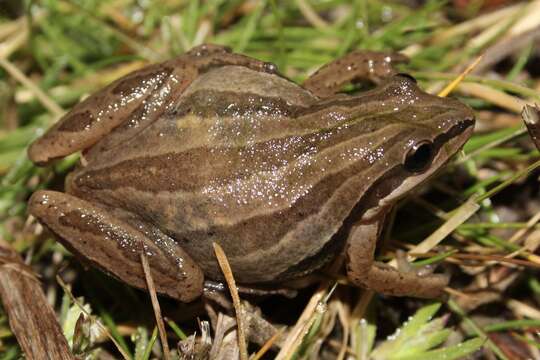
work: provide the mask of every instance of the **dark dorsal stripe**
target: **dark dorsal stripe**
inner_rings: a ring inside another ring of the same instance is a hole
[[[167,115],[167,117],[177,119],[189,113],[208,118],[214,117],[241,116],[255,113],[261,115],[279,115],[294,118],[313,115],[317,113],[327,113],[335,109],[357,108],[362,105],[362,114],[367,115],[366,110],[381,111],[381,103],[385,102],[389,103],[398,102],[403,96],[402,84],[404,80],[400,78],[402,82],[389,82],[384,85],[353,96],[338,96],[326,99],[307,106],[290,104],[284,98],[267,96],[248,92],[229,91],[206,89],[198,90],[182,98]],[[419,92],[419,88],[411,81],[405,81],[410,88]]]

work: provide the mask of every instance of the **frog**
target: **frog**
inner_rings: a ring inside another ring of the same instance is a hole
[[[213,250],[213,243],[219,244],[225,252],[237,283],[242,287],[275,286],[310,275],[341,256],[349,284],[388,295],[433,298],[442,296],[449,279],[445,274],[421,272],[405,265],[395,268],[375,259],[376,245],[388,215],[397,202],[435,174],[464,145],[473,132],[475,119],[472,109],[456,99],[439,97],[424,92],[410,75],[397,73],[394,66],[405,58],[399,54],[356,51],[326,64],[299,85],[280,73],[274,64],[243,55],[219,45],[201,45],[171,60],[146,66],[117,80],[82,101],[28,147],[28,157],[41,167],[80,151],[79,164],[66,176],[64,191],[36,190],[28,201],[28,211],[56,236],[60,242],[80,259],[134,287],[147,289],[140,254],[146,254],[157,292],[186,303],[203,296],[207,287],[224,280]],[[364,91],[343,92],[344,86],[367,80],[375,85]]]

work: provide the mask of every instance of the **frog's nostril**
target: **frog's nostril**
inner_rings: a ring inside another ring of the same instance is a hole
[[[459,122],[458,124],[454,126],[456,134],[462,133],[468,130],[468,129],[472,129],[474,127],[475,121],[474,117],[470,117],[472,118],[466,118],[460,121]]]
[[[475,122],[475,118],[473,117],[469,118],[466,118],[466,119],[461,122],[463,122],[465,126],[473,126]]]

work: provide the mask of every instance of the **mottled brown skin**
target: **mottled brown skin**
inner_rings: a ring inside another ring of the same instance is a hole
[[[384,79],[396,74],[394,65],[398,63],[403,63],[408,60],[406,56],[398,53],[386,53],[370,51],[354,51],[323,66],[305,81],[303,85],[307,88],[315,95],[319,97],[327,97],[332,96],[339,92],[345,83],[359,81],[368,80],[374,83],[379,83]]]
[[[145,68],[119,80],[79,104],[30,148],[29,157],[40,165],[82,149],[85,161],[66,179],[66,193],[38,190],[29,201],[29,211],[54,232],[68,248],[94,264],[135,287],[145,288],[144,277],[137,257],[142,248],[147,252],[158,291],[187,302],[201,295],[205,278],[219,281],[222,277],[211,246],[218,241],[227,255],[238,283],[245,285],[274,284],[313,272],[343,251],[347,252],[347,269],[350,282],[388,294],[439,297],[448,278],[438,275],[422,276],[403,268],[398,270],[374,262],[374,249],[385,215],[394,203],[441,167],[469,139],[474,123],[473,111],[458,101],[425,94],[408,76],[390,76],[372,90],[354,95],[336,94],[346,82],[377,75],[373,67],[349,66],[366,55],[354,54],[326,66],[300,86],[280,76],[270,64],[229,52],[218,46],[201,46],[174,60]],[[382,67],[381,77],[388,75],[388,68]],[[425,156],[427,146],[433,156]]]

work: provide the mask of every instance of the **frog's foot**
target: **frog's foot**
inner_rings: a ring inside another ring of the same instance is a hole
[[[345,84],[357,81],[367,81],[375,83],[379,83],[381,80],[397,73],[393,66],[393,64],[407,62],[407,56],[397,53],[387,53],[368,51],[354,51],[338,59],[323,66],[306,80],[303,85],[306,89],[310,91],[315,95],[322,98],[331,96],[340,91]]]
[[[423,298],[442,298],[445,294],[444,289],[449,280],[448,276],[439,274],[426,274],[425,269],[416,269],[402,259],[398,260],[398,269],[380,262],[373,262],[375,244],[382,221],[372,224],[360,225],[353,228],[348,241],[347,256],[347,270],[348,278],[353,284],[373,290],[380,293],[395,296],[411,296]]]
[[[408,260],[408,256],[406,252],[402,250],[397,250],[396,253],[397,269],[401,272],[411,272],[416,273],[417,276],[421,277],[425,277],[433,275],[438,276],[447,276],[443,275],[433,274],[437,265],[428,265],[420,267],[415,266]]]
[[[135,227],[125,220],[114,215],[105,209],[68,194],[52,191],[36,191],[29,200],[29,212],[36,217],[54,233],[58,235],[65,246],[81,258],[87,260],[106,272],[133,286],[143,289],[147,288],[140,256],[142,249],[146,253],[157,292],[165,294],[181,301],[188,302],[200,296],[203,290],[203,273],[187,253],[182,250],[173,240],[164,235],[145,231],[145,227]]]
[[[402,269],[397,269],[380,262],[374,262],[369,270],[364,273],[359,273],[349,269],[348,274],[349,280],[356,285],[368,288],[377,292],[394,296],[412,296],[424,298],[440,298],[444,296],[444,288],[448,283],[449,279],[448,276],[441,274],[426,274],[413,268],[412,271],[405,271]]]

